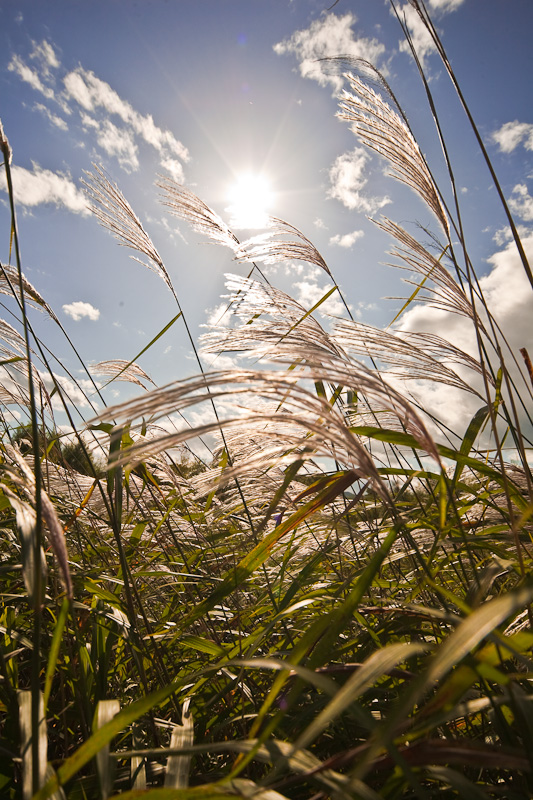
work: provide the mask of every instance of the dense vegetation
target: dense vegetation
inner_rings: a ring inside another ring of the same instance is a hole
[[[203,373],[184,381],[146,390],[147,376],[136,364],[111,360],[92,368],[92,374],[133,382],[144,389],[136,398],[102,411],[66,437],[53,420],[59,402],[73,424],[73,406],[48,364],[48,351],[31,329],[31,315],[54,313],[22,275],[13,207],[13,266],[3,265],[0,290],[17,301],[20,331],[2,321],[2,439],[1,443],[0,794],[7,798],[153,797],[362,798],[524,798],[533,794],[531,571],[530,377],[519,354],[510,351],[484,299],[468,255],[449,163],[450,186],[440,190],[387,83],[368,63],[351,62],[341,112],[362,142],[388,160],[395,176],[417,193],[433,212],[436,231],[430,248],[388,218],[378,223],[395,240],[394,260],[417,276],[410,302],[429,302],[468,319],[479,346],[477,359],[437,336],[376,330],[347,317],[328,327],[265,279],[258,263],[298,258],[323,268],[338,292],[331,270],[308,239],[286,222],[275,220],[268,236],[240,243],[223,221],[194,194],[168,180],[161,183],[167,208],[253,266],[249,277],[229,279],[231,324],[211,330],[202,346],[211,353],[247,351],[269,367]],[[180,324],[186,320],[169,275],[153,243],[118,188],[98,169],[87,183],[90,200],[100,221],[163,279],[176,299]],[[460,436],[406,399],[398,381],[422,378],[475,394],[480,408]],[[433,38],[453,82],[453,72],[422,4],[413,3]],[[188,426],[185,411],[193,407],[212,411],[202,426]],[[9,143],[0,128],[0,140],[12,206]],[[27,412],[27,422],[14,429],[9,408]],[[192,442],[201,439],[213,454],[200,461]],[[515,228],[508,217],[527,275],[532,275]],[[511,465],[504,456],[510,442],[515,456]]]

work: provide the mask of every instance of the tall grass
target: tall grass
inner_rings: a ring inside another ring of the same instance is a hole
[[[396,222],[383,218],[376,223],[392,237],[395,264],[417,276],[402,313],[414,302],[426,302],[466,319],[478,347],[476,356],[435,335],[370,328],[346,316],[325,329],[314,313],[337,287],[333,271],[310,241],[286,221],[275,220],[265,235],[242,242],[201,199],[167,179],[161,186],[168,209],[231,251],[237,262],[251,265],[248,276],[228,278],[230,324],[213,328],[200,343],[194,342],[167,269],[149,236],[121,192],[99,168],[87,181],[91,203],[99,221],[164,281],[179,307],[168,326],[183,324],[199,361],[200,374],[157,388],[136,363],[113,359],[92,367],[91,378],[131,381],[144,391],[77,424],[80,415],[49,367],[49,352],[30,325],[33,313],[55,314],[22,274],[10,174],[10,146],[1,128],[0,139],[12,205],[15,265],[2,265],[1,292],[12,294],[22,332],[1,321],[3,382],[0,481],[2,607],[0,611],[0,793],[7,798],[175,797],[340,798],[524,798],[533,794],[531,567],[530,377],[493,318],[469,258],[451,160],[446,152],[450,186],[438,186],[403,112],[384,78],[366,63],[352,61],[339,111],[361,142],[388,160],[394,176],[415,191],[435,216],[434,247],[428,247]],[[333,286],[310,310],[267,281],[258,265],[286,259],[300,259],[324,270]],[[475,396],[479,407],[465,431],[454,431],[401,388],[420,378]],[[202,369],[200,345],[207,353],[248,353],[253,366],[209,373]],[[454,82],[453,72],[423,4],[413,1]],[[66,443],[53,418],[58,399],[74,431]],[[187,422],[189,409],[206,410],[202,426]],[[10,422],[13,405],[28,415],[18,428]],[[431,112],[439,129],[438,111],[422,69]],[[198,459],[195,439],[212,449],[208,458]],[[46,392],[45,374],[54,381],[54,393]],[[509,441],[515,456],[511,465],[506,456]]]

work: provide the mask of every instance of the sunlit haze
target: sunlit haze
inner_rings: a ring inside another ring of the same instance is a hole
[[[273,213],[273,206],[275,198],[267,179],[261,175],[247,173],[240,176],[230,190],[228,194],[229,205],[226,210],[230,216],[229,224],[236,229],[255,229],[265,227],[268,223],[269,215]]]

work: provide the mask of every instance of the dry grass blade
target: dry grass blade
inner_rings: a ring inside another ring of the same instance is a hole
[[[173,291],[171,279],[157,250],[128,202],[117,186],[110,181],[104,171],[99,166],[94,165],[95,173],[87,173],[88,181],[83,181],[90,201],[90,208],[103,226],[114,235],[121,245],[132,249],[144,255],[149,259],[148,264],[133,256],[137,261],[153,271],[163,279],[169,288]]]
[[[235,252],[239,246],[239,241],[222,218],[192,192],[176,182],[169,178],[162,178],[156,185],[163,190],[162,203],[176,216],[189,222],[195,230],[218,243],[227,246]]]
[[[319,252],[309,239],[299,230],[284,220],[274,217],[269,217],[271,228],[266,232],[250,238],[241,244],[235,259],[239,262],[262,262],[268,264],[272,264],[293,259],[300,260],[317,266],[326,272],[331,277],[331,273],[328,266]]]
[[[353,93],[344,90],[338,116],[352,123],[352,130],[364,144],[386,158],[392,166],[392,175],[415,191],[434,213],[446,234],[449,235],[449,224],[436,187],[426,162],[415,139],[406,123],[377,92],[354,75],[348,74],[346,76]]]
[[[45,783],[47,770],[47,731],[42,692],[39,692],[39,724],[36,737],[33,736],[31,716],[32,690],[18,690],[19,719],[21,739],[22,763],[22,800],[31,800],[33,793],[32,756],[32,748],[37,746],[39,771],[38,780],[38,788],[42,787]]]
[[[189,774],[191,759],[190,755],[187,754],[183,755],[172,755],[168,757],[167,768],[165,778],[165,786],[177,789],[185,789],[189,784]],[[190,703],[190,698],[186,698],[182,707],[182,724],[175,727],[172,733],[170,747],[173,749],[186,748],[191,746],[194,741],[194,731],[192,714],[189,707]]]

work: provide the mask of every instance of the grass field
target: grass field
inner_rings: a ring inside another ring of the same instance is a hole
[[[250,273],[229,278],[228,324],[213,327],[200,343],[193,340],[176,290],[161,257],[122,193],[100,168],[87,178],[88,199],[101,223],[164,281],[177,302],[176,318],[197,358],[197,373],[188,379],[155,388],[138,364],[110,360],[90,369],[95,388],[120,379],[138,387],[131,399],[110,408],[102,400],[83,426],[51,366],[51,355],[31,327],[34,315],[43,313],[59,324],[50,306],[23,277],[10,176],[10,144],[0,128],[0,139],[12,207],[12,265],[2,265],[1,290],[17,304],[18,327],[0,321],[3,435],[1,444],[0,795],[7,798],[197,798],[252,797],[262,799],[523,798],[533,796],[532,676],[532,482],[529,464],[533,370],[527,352],[512,352],[488,307],[468,255],[451,163],[447,187],[438,187],[389,85],[369,64],[352,61],[340,112],[360,141],[387,160],[394,176],[415,191],[434,215],[433,244],[423,243],[392,219],[377,222],[392,238],[392,258],[412,277],[405,309],[424,301],[467,319],[478,347],[475,356],[436,336],[370,328],[353,319],[344,296],[346,314],[325,326],[315,312],[337,288],[334,272],[307,238],[287,222],[275,219],[266,236],[241,242],[215,213],[190,191],[166,179],[161,185],[167,209],[232,252]],[[331,290],[309,310],[265,280],[262,264],[297,258],[319,267],[331,278]],[[433,413],[408,399],[408,382],[422,379],[473,394],[479,407],[465,431],[452,431]],[[213,354],[249,353],[251,367],[204,372],[200,349]],[[436,32],[421,6],[414,3],[436,43],[451,81],[456,81]],[[68,436],[53,420],[59,403],[72,424]],[[509,221],[526,274],[533,283],[525,252],[509,214]],[[437,127],[440,122],[425,74],[420,69]],[[24,422],[14,427],[9,408],[25,413]],[[192,408],[205,420],[195,427],[186,418]]]

